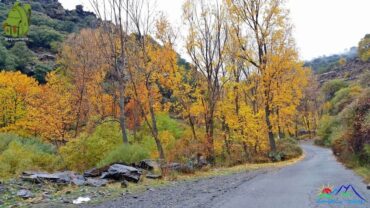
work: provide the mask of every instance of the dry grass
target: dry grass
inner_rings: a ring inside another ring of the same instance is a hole
[[[268,168],[277,168],[292,165],[304,159],[305,155],[303,153],[300,157],[285,161],[272,163],[252,164],[245,164],[232,167],[224,167],[211,169],[207,171],[198,171],[194,174],[186,175],[179,175],[178,174],[177,179],[182,180],[188,180],[202,178],[215,176],[219,176],[232,174],[246,171],[250,171]]]
[[[357,167],[359,168],[354,168],[354,171],[359,175],[365,179],[363,180],[367,183],[370,183],[370,168],[364,167]]]

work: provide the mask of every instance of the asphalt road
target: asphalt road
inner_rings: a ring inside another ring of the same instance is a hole
[[[173,208],[186,208],[190,207],[209,208],[304,208],[326,208],[330,207],[337,208],[370,208],[370,190],[366,190],[366,185],[363,183],[361,178],[338,162],[332,154],[331,150],[317,147],[307,143],[302,145],[306,156],[305,159],[296,164],[287,167],[276,169],[270,169],[240,173],[232,175],[209,178],[197,181],[191,181],[175,183],[171,186],[158,189],[151,189],[146,192],[135,195],[127,195],[122,198],[95,206],[96,207],[109,207],[160,208],[164,207]],[[335,203],[327,201],[322,204],[317,202],[322,187],[327,186],[335,188],[343,185],[352,185],[361,197],[368,200],[359,205],[357,200],[358,196],[353,194],[349,199],[339,194]]]
[[[360,177],[350,170],[345,168],[341,163],[337,162],[331,151],[331,150],[318,147],[308,144],[301,144],[307,157],[302,161],[292,166],[286,167],[279,170],[268,173],[254,179],[242,185],[236,190],[228,196],[223,196],[225,199],[217,203],[214,207],[231,208],[278,208],[323,207],[344,207],[348,208],[357,207],[370,207],[370,203],[366,202],[361,205],[355,204],[349,205],[347,200],[341,204],[329,204],[329,202],[323,204],[317,203],[319,193],[321,188],[326,185],[337,187],[343,185],[347,185],[351,184],[367,201],[370,201],[370,190],[367,190],[365,185]]]

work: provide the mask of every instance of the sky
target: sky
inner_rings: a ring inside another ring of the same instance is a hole
[[[300,52],[300,57],[304,60],[309,60],[316,57],[344,52],[353,46],[357,46],[358,42],[368,33],[370,33],[370,0],[288,0],[287,6],[290,10],[290,18],[295,27],[293,34]],[[167,15],[176,26],[181,26],[182,5],[185,0],[157,0],[159,9]],[[90,8],[89,0],[59,0],[65,8],[72,9],[78,4],[82,4],[86,8]]]

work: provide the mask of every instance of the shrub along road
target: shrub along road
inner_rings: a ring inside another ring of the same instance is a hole
[[[222,176],[193,181],[179,182],[172,186],[155,189],[150,189],[144,193],[133,195],[126,195],[122,198],[100,204],[93,207],[123,207],[152,208],[166,207],[170,208],[197,207],[205,208],[210,207],[229,208],[273,208],[282,207],[286,208],[309,207],[370,207],[370,190],[366,190],[366,185],[363,183],[361,178],[338,162],[337,161],[330,150],[304,143],[302,146],[306,155],[305,159],[294,165],[282,168],[268,169],[240,173],[226,176]],[[337,203],[358,203],[360,198],[351,190],[349,190],[350,195],[339,195],[335,197],[337,204],[321,204],[317,203],[321,189],[325,186],[332,188],[351,184],[362,197],[368,201],[361,205],[353,204],[349,206]]]

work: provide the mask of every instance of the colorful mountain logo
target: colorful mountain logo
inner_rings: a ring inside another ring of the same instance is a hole
[[[362,204],[360,205],[367,203],[367,200],[351,185],[341,185],[341,186],[334,188],[331,186],[325,186],[321,188],[316,201],[319,204],[326,204],[351,205]]]
[[[4,32],[6,36],[13,38],[22,38],[27,36],[28,35],[31,17],[31,8],[30,4],[25,4],[22,6],[20,2],[15,2],[15,3],[12,8],[9,12],[8,14],[8,18],[4,21],[3,26]]]

